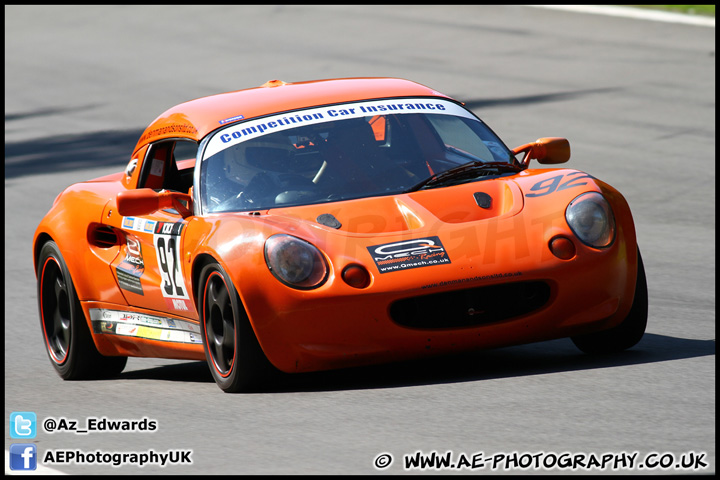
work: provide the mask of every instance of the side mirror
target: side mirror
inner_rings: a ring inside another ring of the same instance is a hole
[[[137,216],[146,215],[162,209],[173,208],[185,219],[192,214],[192,199],[191,195],[178,192],[164,190],[159,192],[149,188],[142,188],[135,190],[129,190],[118,193],[116,200],[117,202],[118,213],[123,216]]]
[[[526,154],[522,162],[526,167],[533,158],[542,164],[558,164],[567,162],[570,157],[570,146],[567,139],[558,137],[547,137],[536,140],[536,142],[524,145],[513,149],[515,155],[524,152]]]

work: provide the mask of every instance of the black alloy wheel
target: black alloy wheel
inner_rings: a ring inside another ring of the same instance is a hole
[[[118,375],[126,365],[127,357],[119,356],[103,356],[97,351],[67,266],[56,243],[51,240],[43,245],[38,259],[37,284],[38,304],[42,331],[47,352],[54,368],[64,380],[82,380],[94,378],[108,378]]]
[[[254,391],[264,386],[275,370],[262,351],[236,289],[229,277],[219,264],[212,263],[205,266],[201,272],[198,296],[200,304],[199,308],[204,348],[208,364],[214,379],[220,388],[227,393],[247,392]]]

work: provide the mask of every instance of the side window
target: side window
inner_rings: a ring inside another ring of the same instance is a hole
[[[178,165],[179,170],[183,170],[183,164],[191,161],[193,166],[197,154],[198,144],[192,141],[183,141],[177,140],[173,150],[173,155]]]
[[[192,141],[173,140],[159,142],[150,146],[149,151],[143,164],[143,169],[137,188],[150,188],[158,190],[162,189],[171,190],[187,193],[192,184],[194,162],[198,144]]]
[[[169,182],[165,185],[165,189],[176,190],[187,194],[193,183],[193,175],[196,157],[198,152],[198,144],[193,141],[184,141],[178,140],[174,145],[172,157],[175,168],[176,176]]]
[[[494,161],[495,159],[489,149],[475,131],[465,122],[461,118],[442,115],[427,115],[428,119],[436,130],[446,146],[453,147],[469,153],[474,156],[486,161]],[[461,158],[460,161],[465,162],[468,158]]]
[[[164,181],[170,166],[172,149],[175,142],[162,142],[151,146],[143,164],[143,168],[138,188],[149,188],[158,190],[163,188]]]

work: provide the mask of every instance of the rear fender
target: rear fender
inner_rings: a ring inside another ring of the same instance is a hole
[[[101,225],[104,210],[113,192],[120,188],[117,182],[92,184],[92,191],[87,184],[77,184],[70,187],[60,195],[54,205],[40,223],[35,232],[33,246],[33,255],[36,275],[39,251],[44,243],[51,239],[57,244],[65,260],[80,301],[85,301],[103,299],[110,302],[121,304],[126,303],[118,288],[109,264],[118,254],[122,238],[118,237],[116,242],[105,243],[101,247],[96,241],[95,229]]]

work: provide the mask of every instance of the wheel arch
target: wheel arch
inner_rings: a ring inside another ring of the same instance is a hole
[[[239,307],[243,309],[247,318],[251,328],[262,349],[262,344],[258,335],[258,331],[247,307],[242,290],[238,284],[237,277],[225,263],[219,259],[217,255],[209,252],[205,252],[196,256],[192,266],[191,274],[192,290],[192,296],[195,308],[198,313],[198,318],[202,323],[202,314],[200,306],[200,292],[202,279],[201,275],[204,268],[211,263],[216,263],[226,272],[238,296],[239,303]]]
[[[204,267],[212,263],[217,263],[227,273],[230,280],[240,299],[241,306],[248,313],[241,289],[236,279],[237,276],[225,262],[221,260],[217,254],[205,252],[196,256],[192,266],[191,275],[192,288],[194,305],[198,310],[199,303],[198,289],[202,280],[200,277]]]
[[[104,356],[99,351],[92,332],[91,322],[84,310],[76,290],[76,286],[65,255],[56,241],[49,234],[38,236],[35,246],[35,258],[37,281],[37,298],[41,325],[47,352],[57,373],[65,380],[79,380],[110,377],[120,373],[127,363],[127,356]],[[49,271],[45,269],[51,264],[56,264]],[[61,353],[62,357],[58,358],[57,353]]]
[[[201,281],[200,275],[204,267],[211,263],[219,263],[213,256],[207,253],[199,254],[193,263],[191,273],[191,287],[194,305],[200,316],[198,289]]]
[[[73,289],[78,300],[81,301],[85,292],[82,290],[84,283],[76,280],[80,278],[81,266],[77,265],[74,255],[68,255],[61,240],[47,231],[42,231],[37,234],[33,248],[33,256],[34,270],[37,282],[41,281],[37,273],[40,267],[40,256],[45,245],[51,242],[55,243],[57,249],[70,276],[70,280],[72,283]],[[89,317],[83,314],[89,332],[92,332],[92,323]],[[94,334],[92,339],[96,344]],[[38,295],[37,299],[38,303],[40,299]]]
[[[34,271],[37,278],[37,274],[39,265],[39,259],[40,253],[43,247],[47,242],[51,241],[55,241],[51,235],[46,232],[40,232],[36,237],[33,247],[33,259]]]

